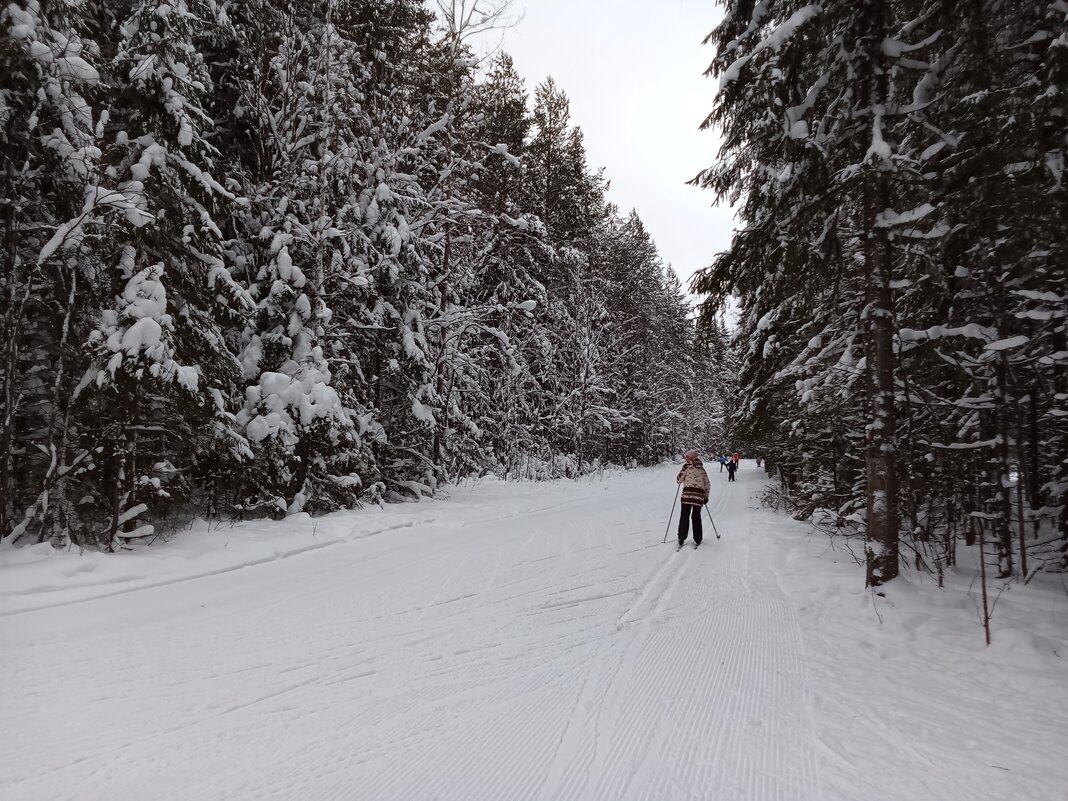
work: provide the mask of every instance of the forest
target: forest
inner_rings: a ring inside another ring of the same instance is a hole
[[[169,530],[194,516],[280,516],[430,495],[450,480],[490,472],[509,478],[569,477],[607,464],[652,465],[692,442],[710,448],[722,437],[722,398],[732,381],[722,323],[697,333],[680,279],[662,261],[637,212],[617,209],[605,198],[609,177],[589,165],[581,129],[571,123],[567,94],[550,79],[529,92],[506,53],[478,55],[470,39],[498,24],[500,11],[416,0],[84,0],[18,0],[0,9],[0,132],[3,260],[0,379],[4,410],[0,446],[0,536],[15,544],[48,541],[106,550]]]
[[[1068,570],[1068,190],[1064,175],[1068,145],[1068,5],[1044,0],[833,0],[820,2],[725,2],[725,18],[708,39],[717,52],[707,74],[718,78],[719,93],[705,124],[723,135],[718,161],[694,180],[738,209],[739,225],[730,248],[694,281],[708,312],[733,293],[742,305],[736,339],[740,393],[734,431],[765,454],[778,475],[780,500],[799,518],[812,519],[831,533],[866,536],[867,583],[874,587],[895,577],[902,561],[938,574],[954,564],[958,542],[983,546],[996,577],[1029,579],[1037,570]]]
[[[428,496],[463,476],[539,479],[578,475],[609,465],[653,465],[690,447],[760,456],[774,482],[766,500],[860,546],[868,586],[878,587],[907,564],[940,577],[955,564],[959,544],[979,546],[999,579],[1068,570],[1068,193],[1063,179],[1068,145],[1068,10],[1062,0],[731,1],[705,43],[716,51],[707,74],[718,90],[704,123],[719,140],[714,162],[691,181],[738,215],[732,241],[684,287],[639,218],[608,201],[610,173],[591,165],[565,91],[550,78],[530,91],[506,52],[485,53],[473,42],[502,23],[505,5],[407,0],[84,0],[17,0],[0,11],[2,191],[0,535],[7,543],[49,542],[110,550],[200,516],[236,519],[332,510]]]

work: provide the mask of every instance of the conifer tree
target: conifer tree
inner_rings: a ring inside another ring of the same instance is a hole
[[[373,479],[361,438],[356,393],[343,381],[338,383],[330,363],[337,323],[330,299],[334,290],[360,275],[360,267],[351,252],[366,240],[351,199],[360,186],[352,181],[365,169],[361,146],[372,124],[361,110],[364,69],[354,46],[341,36],[331,19],[284,11],[254,15],[240,21],[242,45],[261,59],[251,74],[235,76],[243,115],[254,123],[236,156],[244,161],[245,195],[255,199],[239,217],[237,257],[255,307],[239,337],[239,359],[246,384],[237,419],[253,449],[255,466],[237,493],[239,506],[247,511],[265,505],[282,511],[327,510],[353,504],[365,479]]]
[[[85,10],[63,3],[26,0],[7,4],[0,12],[0,213],[2,232],[2,314],[0,318],[2,413],[0,439],[0,537],[36,536],[41,539],[80,528],[77,514],[66,494],[65,484],[93,469],[93,449],[80,446],[70,427],[71,397],[86,365],[80,349],[92,325],[92,315],[99,296],[95,291],[97,262],[93,240],[106,223],[128,214],[140,224],[144,221],[133,199],[119,191],[101,168],[100,128],[103,121],[90,103],[102,85],[97,44],[86,35]]]
[[[106,117],[114,138],[105,151],[110,171],[124,181],[119,187],[136,195],[153,222],[111,231],[109,287],[117,301],[102,308],[101,321],[90,340],[97,372],[81,400],[91,410],[104,445],[101,461],[106,472],[98,503],[108,512],[110,541],[133,530],[133,509],[155,509],[189,499],[194,487],[208,479],[219,451],[239,460],[248,454],[243,440],[235,430],[228,402],[236,388],[237,366],[223,333],[248,310],[248,298],[233,280],[223,261],[224,236],[216,219],[232,214],[241,201],[217,177],[219,153],[210,141],[213,124],[203,108],[214,87],[201,51],[212,40],[229,35],[229,20],[214,3],[173,0],[160,3],[139,1],[103,7],[97,22],[117,46],[107,69],[112,94]]]
[[[741,295],[740,374],[742,396],[735,431],[768,448],[788,496],[802,517],[825,508],[845,527],[860,522],[869,534],[868,583],[876,586],[896,573],[899,534],[918,558],[952,563],[954,532],[991,531],[1002,577],[1039,545],[1027,542],[1025,517],[1040,529],[1047,517],[1027,510],[1049,503],[1037,488],[1056,471],[1038,466],[1044,413],[1042,365],[1055,365],[1045,333],[1054,334],[1052,303],[1064,295],[1046,260],[1061,248],[1063,219],[1050,199],[1061,199],[1061,144],[1042,112],[1056,95],[1057,55],[1049,7],[982,2],[957,6],[904,0],[892,3],[728,3],[724,21],[711,37],[719,51],[709,72],[719,75],[722,89],[709,123],[725,133],[720,163],[695,179],[725,198],[741,198],[744,226],[712,268],[698,276],[694,287],[710,294],[703,320],[732,292]]]

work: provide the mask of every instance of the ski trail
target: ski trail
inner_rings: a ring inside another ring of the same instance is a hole
[[[798,621],[776,582],[763,579],[750,563],[751,522],[740,481],[729,484],[710,505],[713,516],[729,522],[730,532],[696,550],[677,553],[678,561],[668,559],[644,585],[637,601],[627,608],[620,622],[641,624],[624,648],[611,652],[616,662],[610,679],[595,691],[587,684],[580,700],[583,708],[594,706],[599,714],[584,716],[582,727],[568,732],[569,748],[560,750],[548,784],[539,798],[596,799],[747,798],[788,801],[822,799],[816,752],[810,743],[802,643]],[[577,756],[567,768],[560,766],[560,754],[569,750]]]
[[[538,796],[539,801],[583,796],[587,778],[608,769],[606,763],[609,744],[606,734],[628,724],[620,718],[620,691],[628,686],[630,666],[641,654],[656,622],[662,617],[667,604],[691,562],[674,552],[641,588],[637,599],[627,607],[616,623],[616,631],[623,631],[629,621],[641,621],[637,631],[625,634],[625,639],[611,641],[601,648],[593,661],[604,668],[595,672],[592,668],[586,675]]]
[[[670,797],[681,773],[689,787],[715,788],[716,763],[692,748],[714,724],[715,704],[706,700],[708,685],[717,683],[715,664],[706,654],[708,644],[724,633],[714,612],[718,600],[712,587],[741,587],[746,577],[730,575],[746,562],[748,530],[740,530],[736,500],[742,493],[731,494],[729,486],[710,503],[711,515],[730,521],[736,538],[729,550],[712,551],[714,541],[707,540],[703,551],[684,551],[664,560],[640,587],[636,599],[626,607],[617,622],[617,629],[627,631],[636,623],[640,626],[623,645],[601,650],[596,659],[610,668],[595,677],[587,673],[538,799]],[[701,580],[687,580],[687,570],[703,555],[722,564]],[[695,690],[682,696],[666,682],[680,674]],[[784,672],[796,666],[784,656],[766,660]],[[727,764],[735,758],[730,748],[715,741],[707,744],[709,751],[724,750]],[[793,789],[806,786],[806,770]],[[818,785],[808,782],[813,793],[818,797]],[[790,770],[784,770],[785,781],[790,782]],[[673,604],[674,594],[686,596]],[[760,664],[759,658],[742,665]],[[688,756],[680,766],[679,754]],[[670,782],[661,777],[666,769]]]
[[[808,575],[818,552],[797,535],[795,523],[751,504],[764,476],[746,463],[733,484],[714,471],[709,510],[722,539],[704,516],[705,542],[697,551],[660,544],[676,466],[617,472],[601,483],[482,488],[490,501],[434,505],[381,535],[243,569],[0,617],[0,641],[19,669],[0,672],[0,797],[28,801],[204,801],[792,801],[1052,799],[1063,786],[1064,767],[1027,743],[1056,741],[1064,719],[1064,684],[1056,657],[1026,693],[1005,680],[1006,650],[939,662],[943,642],[918,638],[903,650],[821,583],[836,570]],[[974,703],[978,690],[1011,702],[1016,720]],[[871,676],[899,691],[881,707],[870,706]],[[917,686],[908,676],[937,665]]]
[[[704,610],[691,635],[707,644],[692,676],[706,702],[675,707],[677,747],[686,770],[661,772],[652,784],[665,788],[669,780],[699,788],[716,798],[749,797],[787,801],[823,798],[807,712],[805,665],[800,623],[777,582],[767,577],[761,559],[754,559],[754,544],[759,533],[754,531],[744,483],[738,480],[731,487],[724,517],[732,521],[732,543],[721,566],[711,572],[712,580],[690,600]]]
[[[24,801],[77,798],[81,801],[191,801],[205,799],[296,801],[583,801],[686,800],[822,801],[815,739],[810,733],[801,629],[774,576],[765,574],[760,533],[751,531],[744,470],[736,483],[715,480],[709,508],[722,540],[704,517],[705,541],[699,550],[661,545],[663,489],[673,492],[671,467],[616,478],[616,485],[576,499],[529,505],[523,514],[484,514],[442,532],[413,528],[396,544],[366,540],[183,586],[196,594],[156,588],[24,615],[23,668],[0,679],[23,724],[16,744],[0,756],[0,789]],[[94,684],[69,681],[71,675],[106,677]],[[2,709],[0,723],[17,730]]]

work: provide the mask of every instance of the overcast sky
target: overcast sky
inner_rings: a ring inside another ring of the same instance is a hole
[[[712,208],[712,193],[685,185],[687,180],[715,161],[716,141],[712,132],[700,132],[697,127],[711,109],[717,81],[702,75],[714,55],[712,47],[700,44],[722,13],[712,0],[513,0],[513,15],[524,14],[523,20],[503,34],[503,49],[511,54],[532,98],[534,87],[550,75],[569,97],[572,121],[583,129],[590,168],[604,167],[611,186],[609,197],[625,213],[635,207],[653,237],[665,263],[671,264],[687,286],[691,275],[728,246],[732,224],[729,209]]]

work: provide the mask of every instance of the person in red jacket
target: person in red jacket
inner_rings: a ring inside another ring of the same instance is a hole
[[[688,450],[685,455],[685,462],[677,477],[677,482],[682,488],[682,501],[678,532],[678,548],[682,547],[687,538],[691,518],[693,523],[694,547],[699,547],[703,538],[701,510],[708,500],[710,487],[710,481],[696,450]]]

